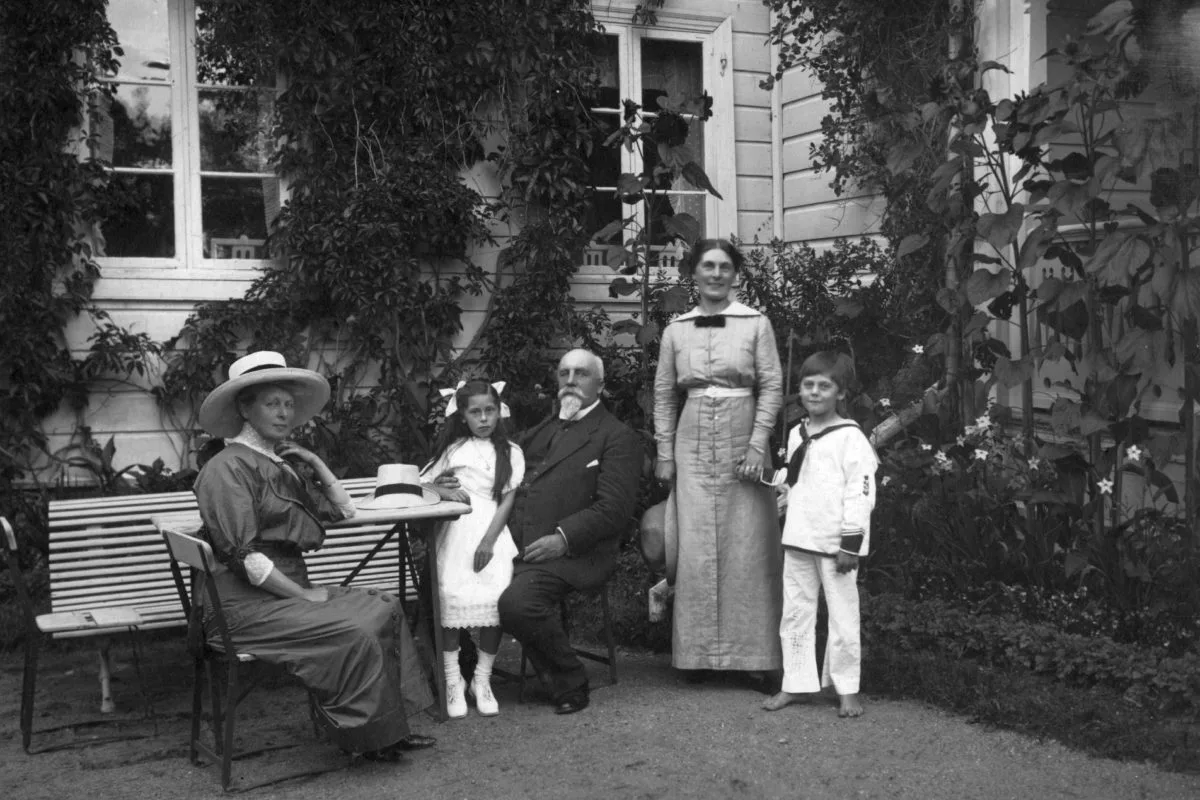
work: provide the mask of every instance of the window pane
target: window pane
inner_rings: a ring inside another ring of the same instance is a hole
[[[278,179],[272,178],[233,178],[201,177],[202,220],[204,236],[204,257],[221,259],[234,258],[267,258],[266,243],[268,223],[277,216],[279,209]]]
[[[642,45],[642,106],[652,112],[658,109],[657,98],[666,95],[677,101],[698,96],[703,92],[702,47],[699,42],[685,42],[666,40],[644,39]]]
[[[673,193],[659,199],[650,209],[652,230],[651,235],[652,244],[659,245],[666,244],[670,238],[664,231],[664,219],[677,213],[685,213],[690,215],[700,223],[701,237],[706,229],[706,194],[677,194]]]
[[[598,72],[599,84],[595,106],[601,108],[621,108],[619,65],[618,47],[619,41],[616,36],[605,36],[600,44],[593,48],[593,54]]]
[[[629,216],[632,207],[624,204],[614,197],[612,192],[603,190],[593,193],[588,210],[583,222],[585,231],[590,235],[594,235],[610,223]],[[620,241],[620,237],[614,237],[595,246],[589,244],[584,253],[583,263],[587,265],[603,265],[608,263],[605,248]]]
[[[173,178],[169,175],[133,175],[116,173],[106,194],[107,207],[104,211],[102,255],[117,257],[171,257],[175,256]]]
[[[592,186],[616,187],[621,170],[621,147],[619,142],[605,145],[607,138],[620,127],[620,116],[615,114],[594,114],[593,118],[596,124],[596,130],[593,140],[593,147],[589,162]]]
[[[114,92],[112,98],[102,97],[98,101],[99,115],[97,126],[97,156],[117,167],[170,168],[172,161],[170,87],[119,84],[113,86]]]
[[[196,39],[197,81],[203,85],[276,87],[276,70],[273,55],[276,51],[268,21],[269,13],[262,3],[230,3],[225,0],[198,0],[196,4]]]
[[[107,11],[107,17],[125,54],[119,58],[120,66],[117,75],[128,79],[166,81],[170,79],[169,28],[168,19],[168,0],[112,0]]]
[[[199,110],[201,169],[210,171],[257,172],[271,171],[268,162],[271,150],[270,134],[275,91],[233,90],[199,90]]]

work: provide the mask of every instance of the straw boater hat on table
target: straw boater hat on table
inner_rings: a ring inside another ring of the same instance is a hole
[[[378,468],[375,488],[372,494],[359,500],[356,504],[358,508],[365,510],[404,508],[431,505],[440,502],[440,495],[420,483],[419,470],[416,465],[404,464],[385,464]]]
[[[199,414],[199,425],[213,437],[232,438],[241,432],[244,421],[237,407],[237,396],[243,389],[260,384],[281,384],[291,393],[294,401],[294,425],[301,425],[312,419],[326,404],[330,396],[330,388],[327,380],[319,373],[306,369],[288,367],[281,353],[273,351],[259,351],[239,358],[229,366],[229,379],[213,389],[203,402]]]

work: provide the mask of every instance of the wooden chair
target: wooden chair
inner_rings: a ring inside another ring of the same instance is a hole
[[[615,685],[618,681],[615,640],[613,631],[609,599],[608,582],[606,581],[596,592],[600,597],[602,612],[604,634],[607,654],[596,653],[579,647],[573,647],[576,654],[581,658],[593,661],[608,666],[609,678],[609,685]],[[525,699],[526,679],[531,676],[526,669],[528,658],[523,646],[520,661],[518,699],[523,703]],[[568,603],[565,598],[560,607],[563,627],[569,637],[571,630],[571,619]]]
[[[14,529],[6,518],[0,516],[0,530],[10,574],[25,621],[25,653],[20,714],[22,745],[26,753],[32,754],[121,740],[146,738],[150,734],[130,732],[88,738],[32,749],[33,721],[39,648],[43,636],[71,633],[106,636],[124,633],[128,635],[137,679],[147,716],[151,721],[157,736],[157,723],[141,672],[138,643],[135,633],[143,621],[138,611],[132,608],[98,606],[57,613],[37,614],[18,565],[18,547]],[[43,729],[40,733],[104,725],[123,725],[129,721],[124,719],[100,719],[80,721]],[[107,645],[101,649],[101,674],[102,696],[108,700],[106,708],[112,709],[108,670],[107,649]]]
[[[212,762],[220,764],[222,789],[231,792],[233,760],[296,746],[299,742],[237,751],[234,746],[238,705],[254,687],[254,681],[243,682],[243,669],[257,660],[253,654],[239,650],[232,639],[213,577],[214,555],[208,543],[187,533],[164,526],[161,531],[171,558],[171,569],[188,624],[188,643],[194,660],[193,697],[189,746],[189,761],[197,765],[201,753]],[[236,787],[240,791],[341,769],[344,763],[293,772]],[[213,740],[211,744],[201,739],[201,723],[204,685],[207,681],[211,702],[211,724]],[[207,602],[220,644],[210,643],[199,612],[202,596]],[[309,710],[315,732],[320,734],[315,719],[314,698],[309,694]],[[186,585],[180,563],[190,568],[191,586]]]

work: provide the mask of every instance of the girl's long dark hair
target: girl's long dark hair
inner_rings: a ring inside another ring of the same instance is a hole
[[[464,414],[470,398],[479,395],[489,395],[499,409],[501,405],[499,394],[486,380],[474,379],[467,382],[455,392],[456,412],[449,416],[438,437],[431,460],[426,469],[435,462],[455,443],[473,436],[467,423]],[[498,503],[503,499],[504,490],[512,476],[511,447],[507,429],[507,421],[500,417],[490,437],[496,453],[495,479],[492,491],[493,498]]]

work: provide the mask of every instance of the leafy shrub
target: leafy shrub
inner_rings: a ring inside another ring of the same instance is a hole
[[[1124,693],[1127,700],[1152,707],[1181,712],[1194,712],[1200,708],[1200,652],[1193,648],[1179,655],[1170,656],[1164,648],[1118,643],[1107,637],[1065,633],[1050,625],[1025,621],[1006,614],[982,614],[940,599],[913,601],[894,594],[871,597],[863,606],[864,636],[873,648],[897,648],[904,651],[933,651],[946,653],[956,658],[970,657],[990,666],[1027,669],[1075,686],[1103,685]]]

